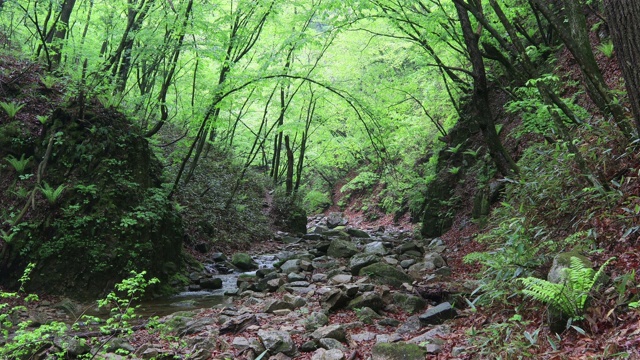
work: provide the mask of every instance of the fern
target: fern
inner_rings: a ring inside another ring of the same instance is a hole
[[[58,199],[61,195],[64,190],[65,190],[66,186],[62,184],[55,188],[54,188],[45,182],[44,181],[44,185],[40,187],[40,190],[44,197],[52,204],[54,204]]]
[[[601,278],[607,265],[616,258],[610,258],[596,271],[586,266],[581,259],[575,257],[571,257],[570,262],[570,267],[565,269],[565,279],[563,283],[553,283],[542,279],[531,277],[519,279],[520,282],[524,284],[525,288],[521,291],[526,295],[530,296],[537,300],[548,304],[561,312],[572,320],[580,320],[584,318],[584,312],[587,300],[591,291]]]

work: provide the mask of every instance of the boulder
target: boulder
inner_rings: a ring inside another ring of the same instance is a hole
[[[365,245],[364,248],[364,253],[369,254],[376,254],[384,256],[388,253],[388,251],[383,242],[377,241]]]
[[[436,325],[441,324],[447,320],[455,318],[457,315],[457,313],[450,303],[445,302],[431,308],[421,315],[419,317],[420,321],[423,326],[432,325]]]
[[[341,350],[337,349],[333,349],[327,350],[322,348],[317,350],[316,350],[312,356],[311,360],[344,360],[345,358],[344,354]]]
[[[344,327],[339,324],[334,325],[330,325],[322,327],[314,331],[311,335],[312,339],[318,340],[328,338],[334,339],[342,342],[346,342],[346,332]]]
[[[222,280],[223,279],[217,278],[202,278],[199,283],[201,288],[204,289],[220,289],[223,287]]]
[[[401,308],[409,314],[413,314],[418,312],[422,310],[427,305],[425,300],[423,298],[403,293],[397,292],[393,294],[393,303],[397,306]]]
[[[383,300],[380,295],[374,292],[366,292],[359,296],[349,302],[348,307],[350,309],[355,309],[367,307],[373,309],[374,311],[378,311],[383,309],[385,305]]]
[[[245,253],[235,253],[232,257],[231,263],[236,267],[241,270],[246,271],[257,270],[259,266],[255,262],[251,257],[251,256]]]
[[[366,232],[365,231],[353,228],[347,228],[346,231],[350,236],[358,238],[370,238],[370,235]]]
[[[327,217],[326,222],[328,229],[332,229],[339,226],[345,226],[348,224],[348,220],[346,219],[342,213],[336,212],[331,212]]]
[[[355,255],[351,257],[349,262],[349,266],[353,275],[358,275],[360,270],[365,267],[369,265],[373,264],[379,261],[379,257],[377,255],[360,253]]]
[[[329,321],[328,316],[321,312],[314,312],[309,315],[304,321],[305,329],[312,331],[314,331],[321,327],[327,325]]]
[[[425,262],[428,270],[432,270],[446,266],[446,262],[442,256],[439,253],[435,252],[432,252],[425,254],[423,262],[424,261]]]
[[[284,331],[268,330],[259,330],[257,335],[264,346],[269,352],[270,354],[274,354],[282,353],[288,356],[295,356],[297,353],[297,349],[295,344],[288,332]]]
[[[297,272],[300,270],[300,266],[301,260],[297,259],[290,259],[292,260],[288,260],[281,265],[280,268],[281,272],[287,274],[295,272]]]
[[[416,344],[412,344],[400,342],[396,343],[378,343],[372,348],[371,359],[374,360],[424,360],[427,354],[426,351]]]
[[[358,253],[356,246],[352,242],[344,240],[338,239],[333,239],[331,243],[327,252],[327,255],[336,258],[349,258]]]
[[[412,279],[405,273],[390,265],[382,263],[376,263],[362,268],[359,272],[359,276],[368,276],[372,280],[378,283],[393,286],[399,288],[401,287],[403,283],[412,283]]]

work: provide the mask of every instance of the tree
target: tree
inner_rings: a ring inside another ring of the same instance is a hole
[[[640,135],[640,69],[637,67],[640,62],[640,29],[637,24],[640,24],[640,3],[636,0],[604,0],[605,9],[617,58],[624,75],[627,91],[633,112],[636,126],[638,132]]]

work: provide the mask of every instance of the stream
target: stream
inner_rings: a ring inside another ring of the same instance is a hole
[[[184,291],[169,297],[153,299],[142,303],[136,313],[146,319],[153,316],[166,316],[179,311],[195,310],[230,303],[233,299],[224,293],[237,291],[237,281],[238,277],[244,274],[249,275],[255,275],[256,271],[246,272],[235,272],[228,274],[217,274],[213,264],[207,264],[205,267],[206,272],[212,274],[214,278],[220,278],[222,281],[222,288],[215,290]],[[266,269],[273,268],[274,264],[278,261],[279,255],[268,254],[252,256],[254,260],[258,265],[259,269]]]

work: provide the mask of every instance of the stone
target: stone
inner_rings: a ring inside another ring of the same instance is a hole
[[[239,333],[245,330],[250,326],[259,324],[256,315],[247,313],[231,318],[224,323],[220,328],[219,332],[220,334],[233,333]]]
[[[222,279],[218,278],[203,278],[201,279],[200,280],[200,287],[203,289],[219,289],[223,288]]]
[[[422,325],[418,316],[414,315],[407,318],[404,322],[396,331],[397,333],[402,335],[407,334],[415,333],[419,331],[422,327]]]
[[[416,263],[416,260],[414,259],[405,259],[407,260],[403,260],[400,262],[400,266],[404,269],[408,269],[408,268]]]
[[[326,350],[337,349],[343,351],[347,351],[347,348],[339,341],[335,339],[331,338],[323,338],[318,340],[319,345],[323,348],[328,349]]]
[[[354,342],[358,343],[363,342],[367,342],[372,340],[375,339],[376,335],[375,333],[369,332],[363,332],[361,333],[355,334],[351,334],[351,338]]]
[[[384,326],[394,327],[398,327],[401,323],[399,320],[391,318],[384,318],[378,322],[379,325]]]
[[[420,246],[419,248],[418,245],[413,242],[406,242],[396,248],[396,253],[401,254],[403,254],[409,251],[412,251],[421,252]]]
[[[344,240],[339,239],[335,239],[331,241],[328,251],[327,249],[327,255],[336,258],[349,258],[358,253],[356,246],[352,242]]]
[[[359,296],[349,302],[348,307],[350,309],[355,309],[367,307],[375,311],[378,311],[383,309],[385,305],[383,300],[381,296],[374,292],[366,292]]]
[[[318,349],[318,344],[315,342],[317,341],[309,340],[311,341],[307,341],[300,346],[300,351],[305,352],[312,352]],[[321,350],[326,350],[324,349],[323,349]]]
[[[251,258],[251,256],[245,253],[235,253],[232,257],[231,262],[234,266],[241,270],[246,271],[257,270],[258,266],[256,262]]]
[[[585,266],[592,269],[593,265],[590,260],[576,251],[567,252],[558,254],[554,257],[552,266],[548,273],[547,280],[552,283],[561,283],[565,281],[566,275],[565,269],[569,268],[571,265],[571,258],[574,257],[578,258]]]
[[[61,349],[65,350],[69,356],[74,357],[74,358],[89,353],[92,348],[87,344],[85,339],[80,339],[73,337],[61,336],[63,337],[54,337],[54,344]]]
[[[442,324],[444,321],[455,318],[457,315],[457,311],[452,307],[450,303],[445,302],[431,308],[421,315],[419,317],[420,321],[423,326],[431,325],[435,325]]]
[[[432,252],[425,254],[423,262],[424,261],[427,265],[427,269],[430,270],[434,270],[441,267],[446,266],[446,262],[442,256],[439,253],[435,252]]]
[[[207,242],[203,242],[195,245],[194,249],[200,253],[205,254],[211,249],[211,244]]]
[[[393,294],[393,303],[401,308],[407,312],[407,313],[412,314],[416,313],[422,310],[427,305],[425,300],[423,298],[408,294],[397,292]]]
[[[326,314],[319,312],[312,312],[304,321],[305,329],[310,331],[314,331],[328,324],[329,320]]]
[[[322,273],[315,273],[317,274],[313,274],[311,278],[311,281],[315,283],[316,282],[323,282],[327,281],[327,275]]]
[[[364,308],[359,308],[359,311],[356,307],[356,315],[360,321],[361,321],[365,324],[366,324],[370,325],[374,323],[374,320],[379,319],[382,317],[376,312],[372,309],[368,307],[362,307]]]
[[[342,213],[336,212],[331,212],[327,217],[326,222],[328,229],[332,229],[339,226],[344,226],[348,224],[348,220],[344,217]]]
[[[451,276],[452,272],[451,268],[447,266],[443,266],[445,267],[438,268],[434,273],[439,276],[444,277]]]
[[[328,350],[322,349],[317,349],[312,356],[311,360],[344,360],[345,356],[343,352],[339,349],[332,349]]]
[[[136,349],[127,341],[125,339],[116,337],[108,341],[104,347],[104,348],[106,352],[112,352],[114,353],[118,351],[124,351],[128,353],[133,353]]]
[[[347,228],[346,231],[350,236],[357,238],[370,238],[370,235],[366,232],[362,230],[353,228]]]
[[[304,281],[306,280],[306,276],[303,274],[296,272],[291,272],[287,274],[287,281],[290,282],[300,281]]]
[[[384,284],[400,288],[403,283],[411,283],[412,279],[405,273],[387,264],[381,263],[374,263],[376,264],[369,265],[363,268],[359,271],[359,276],[368,276],[371,280],[380,284]]]
[[[280,267],[281,272],[285,274],[293,273],[296,272],[300,271],[300,264],[301,260],[299,259],[290,259],[283,263]]]
[[[348,298],[352,298],[356,296],[360,291],[360,287],[358,285],[350,284],[346,284],[341,286],[341,289]]]
[[[311,284],[309,282],[305,281],[294,281],[296,282],[291,282],[286,285],[289,287],[309,287]]]
[[[444,326],[439,326],[432,329],[428,331],[409,340],[407,342],[419,345],[424,344],[436,344],[440,345],[444,344],[443,338],[451,331],[447,326],[443,325]]]
[[[314,331],[311,335],[312,338],[317,340],[327,338],[335,339],[342,342],[346,342],[346,332],[344,327],[339,324],[334,325],[330,325],[321,327]]]
[[[358,275],[360,270],[365,267],[375,263],[379,261],[379,257],[374,254],[370,254],[360,253],[351,257],[349,263],[350,270],[353,275]]]
[[[351,282],[352,280],[352,276],[347,274],[340,274],[336,275],[331,278],[331,282],[337,284],[346,284]]]
[[[283,301],[275,299],[273,300],[269,300],[265,303],[264,308],[264,312],[268,313],[272,313],[276,311],[277,310],[287,309],[288,310],[294,310],[295,308],[293,304]]]
[[[424,360],[427,354],[426,351],[416,344],[411,344],[400,342],[396,343],[377,343],[372,349],[371,360]]]
[[[244,337],[235,337],[232,342],[232,344],[233,348],[240,351],[241,352],[249,348],[250,348],[250,344],[248,340]]]
[[[283,296],[283,300],[291,304],[294,308],[299,308],[304,306],[308,303],[307,302],[304,297],[299,296],[295,296],[290,294],[286,294]]]
[[[380,334],[376,335],[376,343],[392,343],[400,341],[403,341],[403,339],[399,334],[393,333],[391,334]]]
[[[270,354],[274,354],[282,353],[288,356],[295,356],[297,353],[297,349],[291,337],[288,333],[284,331],[268,330],[259,330],[257,334],[264,347],[268,350]]]
[[[330,289],[332,290],[322,295],[321,302],[323,308],[329,311],[333,311],[345,307],[348,303],[350,299],[346,295],[344,292],[339,289]]]
[[[383,242],[377,241],[365,245],[363,251],[364,253],[369,254],[375,254],[383,256],[389,253]]]

